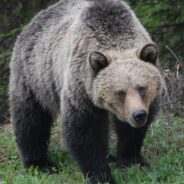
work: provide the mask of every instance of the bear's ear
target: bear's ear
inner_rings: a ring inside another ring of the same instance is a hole
[[[90,53],[89,57],[89,61],[90,65],[94,71],[96,73],[103,69],[107,66],[109,65],[110,61],[110,59],[104,55],[104,54],[100,52],[95,51],[91,53]]]
[[[146,44],[139,52],[139,56],[141,60],[151,63],[155,65],[157,60],[158,54],[156,45],[152,43],[148,44]]]

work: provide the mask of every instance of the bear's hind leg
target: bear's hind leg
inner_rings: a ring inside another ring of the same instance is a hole
[[[46,172],[49,166],[47,155],[49,138],[50,136],[50,132],[52,120],[52,116],[44,109],[42,107],[31,92],[25,86],[21,86],[19,89],[15,89],[11,90],[10,95],[10,108],[11,118],[14,125],[16,140],[19,149],[22,157],[23,163],[26,168],[30,167],[31,165],[38,166],[42,170]]]
[[[134,128],[132,127],[128,124],[120,121],[115,118],[114,117],[115,122],[114,123],[115,125],[118,138],[117,153],[118,161],[118,165],[123,169],[131,165],[132,164],[139,164],[142,166],[149,166],[149,165],[141,154],[141,149],[148,127],[147,125],[143,127],[139,128]]]

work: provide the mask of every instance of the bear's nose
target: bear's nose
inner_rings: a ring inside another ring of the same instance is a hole
[[[147,117],[147,112],[143,110],[138,110],[133,113],[133,117],[136,122],[140,124],[143,124],[145,121]]]

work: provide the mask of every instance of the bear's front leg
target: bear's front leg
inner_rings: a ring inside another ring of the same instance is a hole
[[[149,166],[149,165],[141,154],[141,150],[143,142],[144,139],[148,128],[148,125],[146,125],[140,128],[134,128],[130,125],[127,123],[119,121],[116,117],[113,118],[118,138],[117,152],[118,162],[118,166],[119,164],[120,168],[125,169],[132,164],[140,164],[140,166]]]
[[[17,144],[20,151],[24,167],[28,168],[31,166],[37,166],[44,172],[52,172],[52,168],[53,164],[48,158],[47,151],[48,153],[48,144],[50,136],[50,131],[53,118],[49,111],[45,110],[38,101],[35,97],[32,92],[28,87],[21,83],[17,83],[15,88],[11,88],[10,99],[10,104],[11,110],[10,108],[12,122],[14,126],[15,135]]]
[[[87,176],[89,183],[96,183],[101,182],[99,183],[109,182],[110,184],[114,184],[114,180],[112,178],[110,168],[107,161],[108,149],[108,127],[107,114],[105,111],[95,108],[92,104],[88,105],[84,104],[80,104],[78,107],[72,106],[69,100],[65,99],[63,103],[62,110],[62,115],[64,134],[65,139],[67,144],[70,151],[76,159],[84,175]]]

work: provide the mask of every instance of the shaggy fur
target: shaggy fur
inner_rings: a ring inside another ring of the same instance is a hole
[[[118,153],[120,162],[123,162],[125,157],[129,160],[135,160],[133,156],[140,157],[140,149],[147,129],[147,125],[151,123],[152,117],[145,126],[139,129],[133,128],[128,124],[120,122],[116,117],[117,113],[99,105],[95,99],[100,98],[95,91],[111,72],[109,69],[112,66],[113,73],[116,77],[110,83],[115,84],[124,85],[119,81],[126,80],[127,73],[131,73],[130,67],[124,75],[123,66],[117,67],[123,60],[127,58],[134,63],[141,62],[140,66],[144,68],[144,62],[134,57],[139,49],[149,43],[153,42],[132,11],[129,6],[120,0],[80,0],[62,0],[45,10],[41,11],[24,29],[18,38],[15,45],[12,58],[9,95],[11,119],[14,124],[17,144],[25,167],[36,165],[42,168],[49,167],[47,153],[51,124],[59,113],[62,118],[65,138],[70,151],[76,159],[83,173],[88,176],[89,182],[94,183],[97,181],[114,183],[106,158],[108,154],[108,115],[109,111],[115,115],[115,122],[119,139],[118,146]],[[113,65],[109,64],[107,73],[103,72],[95,73],[89,63],[89,54],[95,51],[103,52],[110,60]],[[155,116],[155,111],[151,104],[158,104],[154,101],[159,95],[160,86],[156,91],[156,85],[161,85],[159,73],[155,67],[148,63],[145,67],[158,79],[152,87],[153,81],[149,84],[153,89],[151,93],[154,98],[147,103],[150,116]],[[149,72],[139,67],[134,64],[137,69],[130,78],[138,78],[135,81],[142,83],[143,76],[149,76]],[[112,92],[114,88],[108,88],[107,90]],[[143,75],[139,77],[141,71]]]

